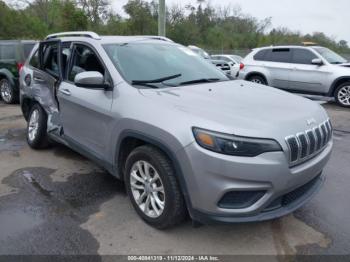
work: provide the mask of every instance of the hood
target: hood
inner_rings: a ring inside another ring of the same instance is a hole
[[[339,64],[339,66],[346,67],[350,67],[350,63],[346,62],[348,63]]]
[[[148,98],[186,113],[186,118],[193,116],[191,120],[194,125],[200,125],[200,127],[215,130],[213,123],[219,124],[221,129],[224,125],[226,131],[232,134],[256,137],[273,137],[282,130],[285,129],[281,137],[297,133],[311,128],[308,123],[318,124],[326,120],[327,116],[323,108],[318,104],[310,100],[273,88],[241,80],[229,81],[178,87],[157,90],[151,89],[142,89],[141,93]]]

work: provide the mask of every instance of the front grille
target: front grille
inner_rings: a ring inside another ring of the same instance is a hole
[[[328,143],[331,139],[332,135],[332,126],[329,119],[313,129],[307,130],[296,135],[289,136],[285,139],[287,143],[289,150],[289,158],[291,165],[295,165],[304,161],[312,157],[321,151]]]
[[[229,65],[225,63],[219,63],[215,65],[217,66],[217,67],[223,71],[230,71],[230,69],[231,69]]]

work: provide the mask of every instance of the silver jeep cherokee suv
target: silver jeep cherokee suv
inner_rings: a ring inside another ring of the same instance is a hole
[[[267,47],[254,49],[243,61],[244,67],[240,72],[240,78],[254,82],[271,86],[292,92],[325,96],[330,97],[334,97],[338,104],[345,107],[350,107],[350,65],[344,58],[332,51],[324,47],[316,46],[307,47],[305,46],[277,46],[275,47]]]
[[[280,217],[293,211],[305,203],[320,187],[324,179],[322,171],[330,157],[332,146],[332,128],[325,110],[315,102],[269,87],[240,80],[234,81],[188,49],[165,38],[148,36],[111,36],[101,37],[91,32],[72,32],[52,35],[36,46],[21,72],[21,105],[24,117],[28,121],[27,142],[34,149],[46,147],[51,140],[62,143],[93,160],[119,179],[124,180],[128,194],[137,213],[148,223],[157,228],[166,228],[181,222],[188,212],[194,221],[203,223],[218,222],[238,222],[259,221]]]

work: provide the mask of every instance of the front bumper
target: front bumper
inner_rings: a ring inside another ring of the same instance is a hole
[[[219,222],[247,222],[267,220],[282,216],[292,212],[308,201],[321,186],[325,178],[321,173],[331,154],[333,144],[331,140],[323,151],[309,161],[291,168],[283,152],[269,152],[253,158],[229,156],[215,153],[202,148],[195,143],[190,145],[178,152],[177,156],[180,161],[190,203],[189,211],[193,219],[202,223]],[[218,204],[226,193],[237,191],[263,191],[264,195],[248,207],[235,209],[221,208]],[[289,201],[283,201],[284,197],[295,196]]]

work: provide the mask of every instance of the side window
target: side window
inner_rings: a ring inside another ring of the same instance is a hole
[[[264,49],[264,50],[259,51],[255,54],[253,58],[255,59],[253,60],[260,61],[265,61],[266,57],[265,59],[267,53],[270,51],[268,49]]]
[[[269,52],[269,57],[266,58],[267,61],[285,63],[290,63],[291,56],[291,52],[289,48],[280,48],[276,49],[272,49],[272,52]]]
[[[70,71],[68,75],[68,80],[73,82],[75,77],[78,73],[89,71],[97,71],[101,73],[103,75],[105,75],[105,70],[99,59],[92,49],[84,45],[78,45],[80,44],[76,45],[73,52],[72,63]]]
[[[12,60],[16,59],[16,45],[12,44],[6,44],[1,46],[0,47],[0,55],[1,59],[6,60]]]
[[[293,49],[292,62],[292,63],[299,64],[311,64],[311,61],[314,59],[319,58],[309,50],[297,48],[295,49]]]
[[[31,58],[29,62],[30,65],[35,68],[40,68],[39,63],[38,51],[35,51],[35,52]]]

